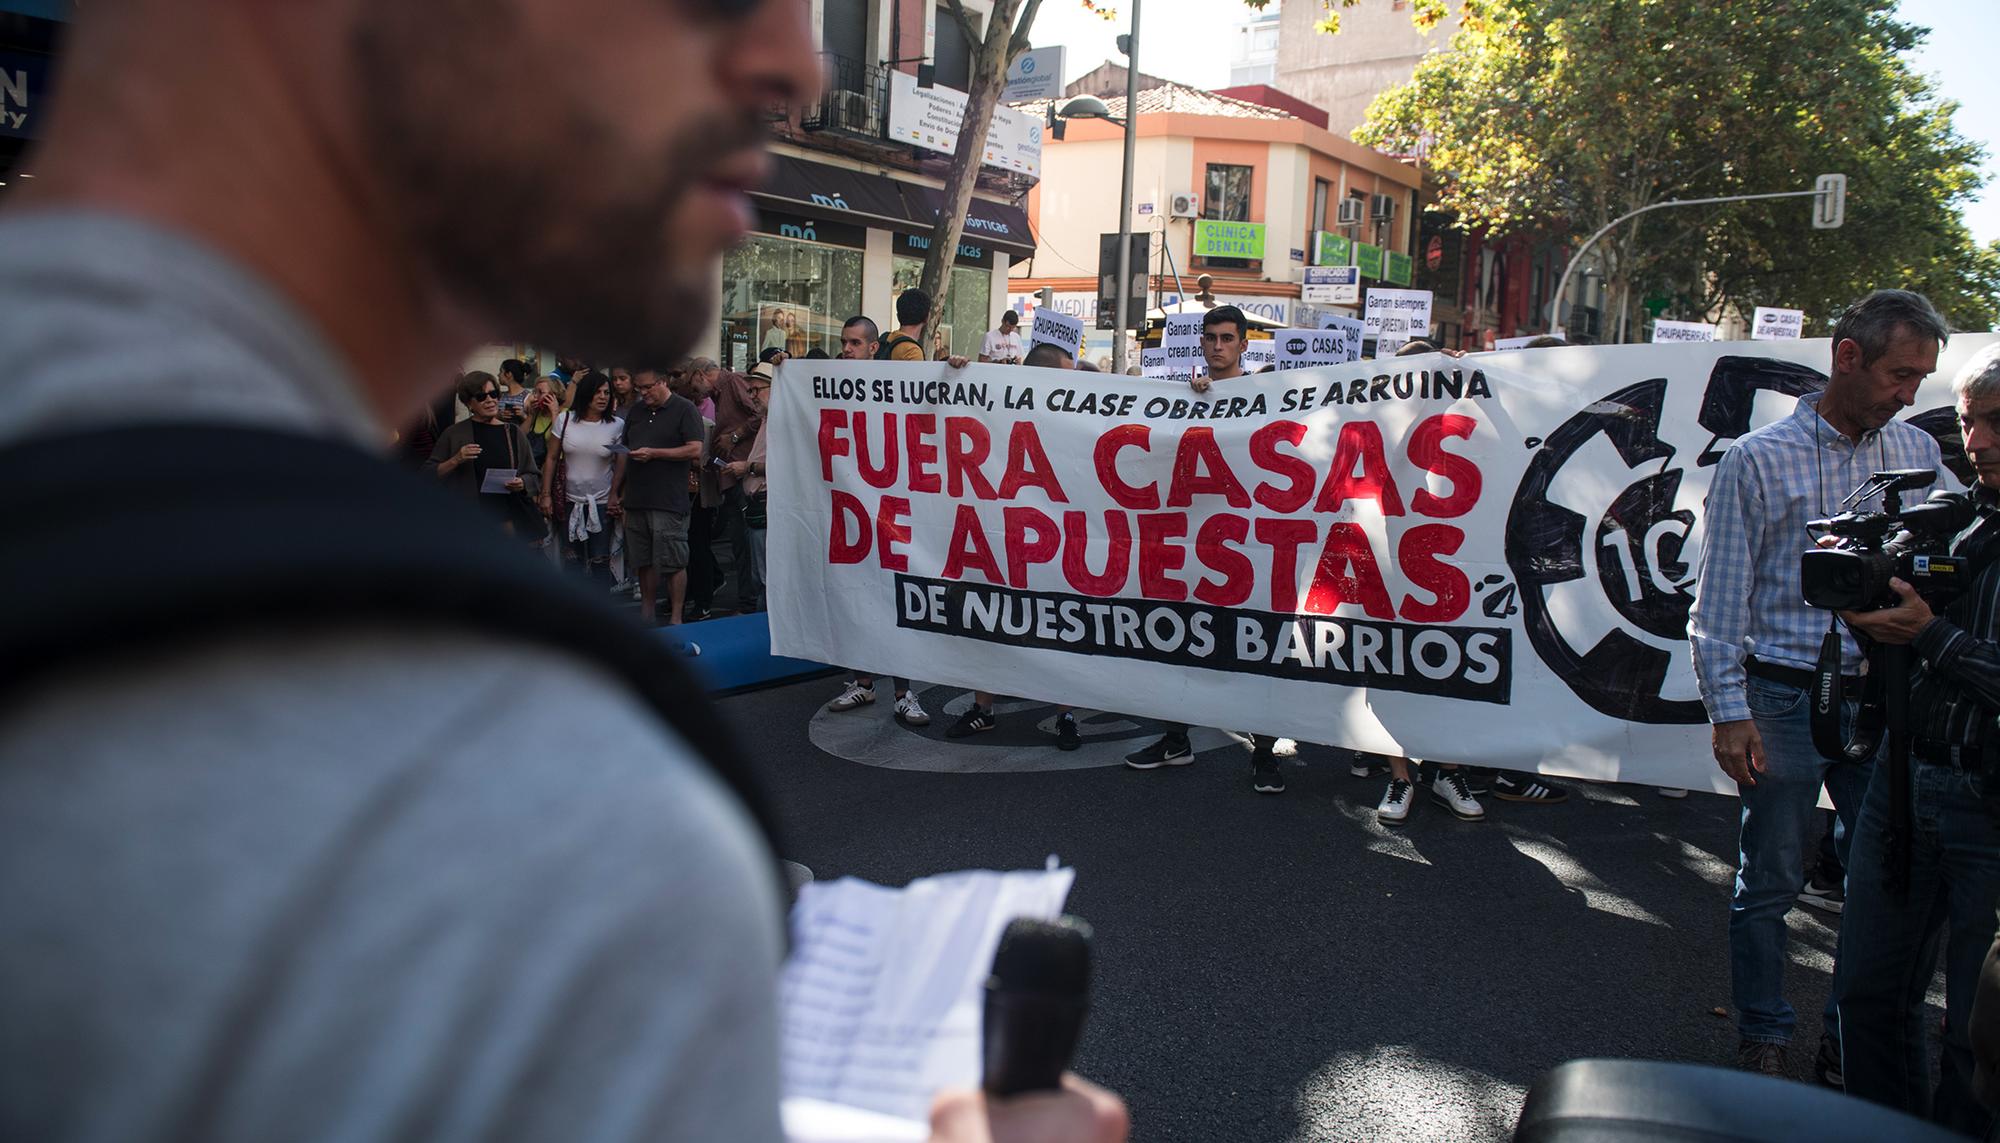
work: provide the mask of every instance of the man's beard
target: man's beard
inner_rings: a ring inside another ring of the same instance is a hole
[[[473,311],[504,339],[558,346],[587,360],[656,362],[684,357],[714,315],[713,261],[674,248],[672,220],[705,168],[763,140],[768,132],[755,112],[699,124],[650,157],[630,154],[611,122],[577,107],[549,140],[512,138],[510,109],[544,102],[517,71],[526,46],[508,37],[516,18],[507,0],[379,0],[358,20],[351,44],[361,95],[358,112],[390,194],[389,212],[415,255],[454,302]]]

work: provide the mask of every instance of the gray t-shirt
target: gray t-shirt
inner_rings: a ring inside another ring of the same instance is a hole
[[[46,680],[0,716],[0,1139],[779,1139],[775,982],[780,953],[779,897],[769,861],[743,812],[657,717],[597,668],[557,653],[502,640],[381,630],[274,632],[118,660]],[[38,213],[0,219],[0,442],[118,424],[169,421],[251,424],[379,443],[341,359],[272,291],[204,248],[153,228],[95,213]]]

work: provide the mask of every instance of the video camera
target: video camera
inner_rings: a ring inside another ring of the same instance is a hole
[[[1933,484],[1937,473],[1928,469],[1880,471],[1858,486],[1842,504],[1865,501],[1879,494],[1884,497],[1884,510],[1877,512],[1847,511],[1827,519],[1808,521],[1807,530],[1816,538],[1833,535],[1847,541],[1843,547],[1810,549],[1801,558],[1803,600],[1814,607],[1832,610],[1874,610],[1894,606],[1898,601],[1888,582],[1895,577],[1906,581],[1935,609],[1960,596],[1972,579],[1966,562],[1949,554],[1950,541],[1975,517],[1972,501],[1964,494],[1938,490],[1922,503],[1904,511],[1900,493]]]

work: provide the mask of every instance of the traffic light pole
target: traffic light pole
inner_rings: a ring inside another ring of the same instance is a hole
[[[1844,208],[1845,179],[1841,176],[1823,176],[1819,187],[1812,190],[1666,201],[1649,205],[1620,216],[1598,230],[1587,239],[1568,263],[1559,282],[1554,301],[1555,309],[1551,323],[1551,334],[1558,337],[1566,336],[1561,319],[1568,314],[1566,303],[1567,285],[1584,256],[1596,241],[1621,224],[1642,214],[1668,208],[1813,196],[1822,198],[1821,211],[1830,209],[1824,199],[1826,195],[1836,195],[1840,200],[1831,205],[1830,221],[1824,223],[1816,218],[1814,228],[1830,228],[1839,226]],[[1827,177],[1840,177],[1838,190],[1828,188],[1824,183]]]
[[[1140,0],[1131,0],[1131,30],[1129,34],[1121,185],[1118,260],[1115,306],[1117,311],[1113,351],[1113,372],[1123,376],[1127,368],[1127,347],[1132,274],[1131,251],[1133,192],[1136,145]]]

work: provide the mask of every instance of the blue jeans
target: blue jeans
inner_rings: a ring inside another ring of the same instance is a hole
[[[1887,767],[1880,768],[1868,791],[1855,841],[1840,943],[1841,975],[1836,985],[1843,1026],[1843,1072],[1848,1093],[1934,1120],[1963,1133],[1984,1134],[1993,1118],[1970,1093],[1973,1059],[1968,1038],[1969,1017],[1983,959],[1994,938],[1996,901],[2000,899],[2000,822],[1983,806],[1979,779],[1947,766],[1913,760],[1911,778],[1912,835],[1907,896],[1899,901],[1885,885],[1891,788]],[[1928,1066],[1925,998],[1942,941],[1948,998],[1941,1075],[1933,1097]]]
[[[1738,871],[1729,914],[1732,990],[1739,1035],[1745,1040],[1783,1044],[1791,1040],[1797,1015],[1782,991],[1788,934],[1785,919],[1805,884],[1804,849],[1818,840],[1817,799],[1823,784],[1837,809],[1836,848],[1846,868],[1855,819],[1865,791],[1870,763],[1832,763],[1821,757],[1811,742],[1807,694],[1803,689],[1753,676],[1748,681],[1747,699],[1766,754],[1767,771],[1756,775],[1756,785],[1742,788]],[[1823,1016],[1827,1034],[1839,1038],[1839,1017],[1830,994]],[[1851,733],[1855,706],[1849,702],[1842,713],[1842,737]],[[1841,971],[1836,958],[1836,985]]]

